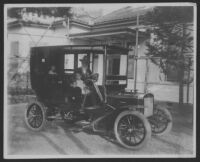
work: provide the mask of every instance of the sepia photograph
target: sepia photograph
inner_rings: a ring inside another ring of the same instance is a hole
[[[50,4],[46,3],[40,4],[4,4],[4,134],[4,159],[73,158],[191,158],[196,157],[196,63],[197,9],[195,3],[180,3],[90,3],[86,4],[76,3]]]

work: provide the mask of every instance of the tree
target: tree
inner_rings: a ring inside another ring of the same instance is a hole
[[[165,6],[167,7],[156,7],[150,12],[146,13],[146,18],[153,27],[152,29],[147,32],[153,33],[154,37],[151,41],[147,43],[147,56],[150,56],[153,63],[157,64],[163,71],[166,75],[169,68],[169,66],[173,66],[177,69],[179,88],[179,104],[182,105],[183,101],[183,95],[184,75],[184,71],[187,70],[188,64],[186,57],[186,54],[191,52],[193,47],[192,42],[193,42],[193,38],[188,30],[189,27],[193,21],[193,7],[187,6],[181,6],[171,7]],[[160,59],[154,59],[155,57]]]

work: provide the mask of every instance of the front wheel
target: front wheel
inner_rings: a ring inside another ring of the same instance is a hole
[[[114,131],[116,138],[120,144],[126,148],[136,150],[142,148],[147,142],[151,137],[151,129],[150,125],[148,121],[143,114],[142,114],[138,112],[128,111],[123,111],[125,112],[121,112],[117,117],[114,124]]]
[[[152,133],[154,135],[160,136],[166,134],[171,131],[172,127],[172,116],[168,109],[160,107],[158,107],[154,109],[154,111],[153,116],[149,117],[149,121],[151,125]]]
[[[29,103],[25,111],[25,122],[28,128],[34,131],[39,131],[43,129],[47,122],[46,119],[46,110],[45,106],[41,103],[37,101],[36,101]]]

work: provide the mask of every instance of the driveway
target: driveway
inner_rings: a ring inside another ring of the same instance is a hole
[[[25,124],[23,116],[26,104],[17,104],[13,105],[9,105],[7,108],[8,116],[8,120],[7,129],[8,127],[7,137],[8,141],[7,146],[7,155],[34,155],[35,157],[39,155],[60,155],[68,157],[72,155],[101,155],[100,158],[104,155],[118,155],[122,156],[127,157],[131,155],[144,157],[149,155],[157,157],[158,156],[177,156],[175,157],[191,155],[193,154],[193,111],[191,107],[186,107],[181,110],[175,106],[172,105],[170,110],[172,114],[174,121],[172,130],[169,134],[159,137],[152,136],[151,140],[147,144],[144,148],[136,151],[126,149],[117,144],[116,141],[100,134],[81,132],[75,132],[70,129],[64,122],[60,121],[56,121],[52,122],[47,125],[46,129],[40,132],[34,132],[28,129]]]

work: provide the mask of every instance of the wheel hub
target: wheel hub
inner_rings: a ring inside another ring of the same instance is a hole
[[[131,133],[133,132],[133,128],[128,128],[128,132]]]
[[[35,117],[40,116],[40,115],[33,114],[32,117]]]

